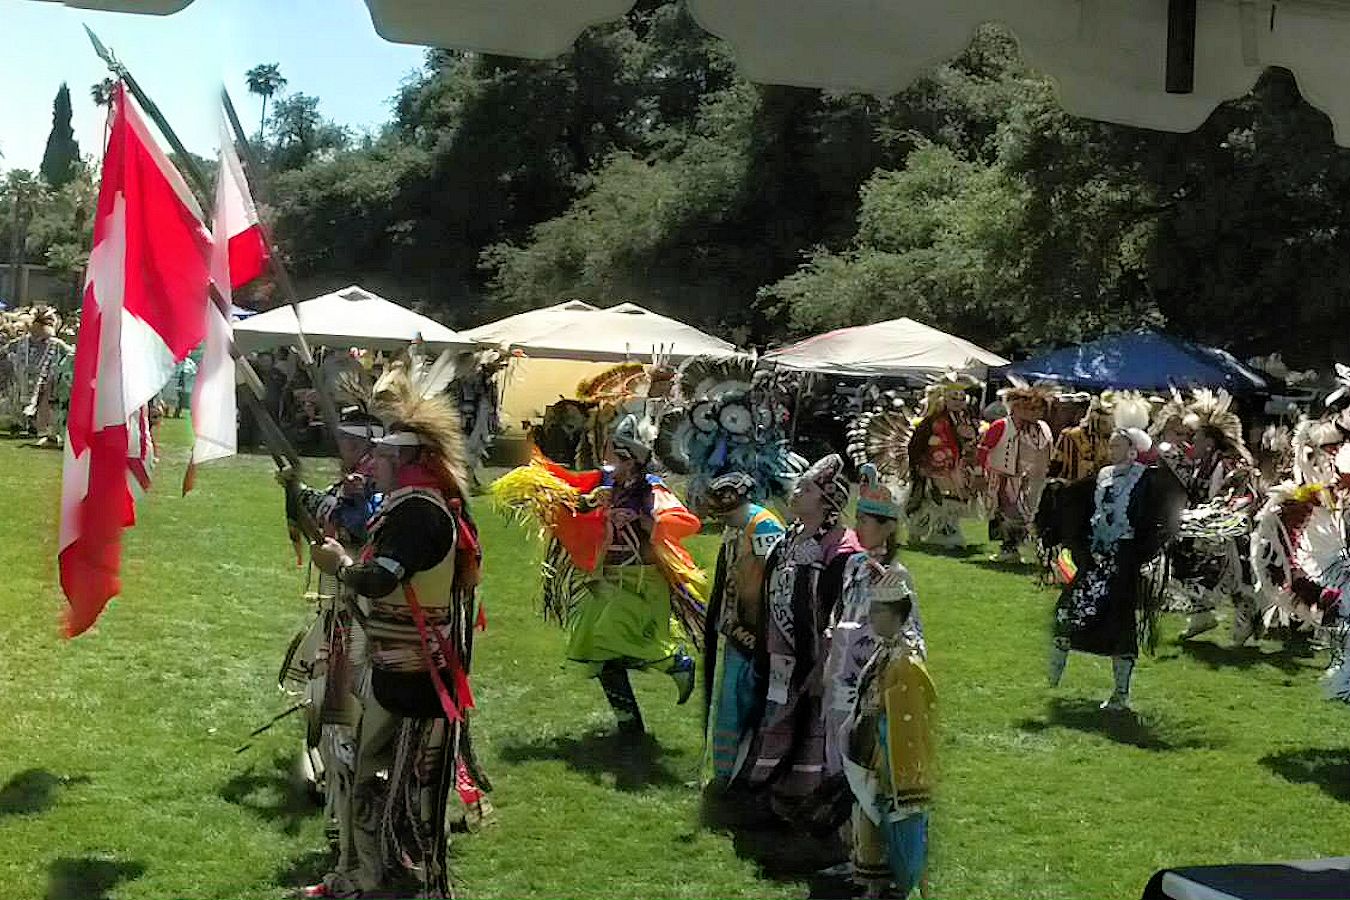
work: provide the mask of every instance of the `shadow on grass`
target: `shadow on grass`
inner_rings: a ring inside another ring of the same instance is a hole
[[[579,737],[562,735],[525,742],[509,739],[499,752],[499,757],[508,764],[555,760],[561,761],[574,771],[587,777],[594,783],[601,783],[606,774],[613,778],[616,789],[626,792],[636,792],[652,787],[670,787],[684,785],[691,777],[689,773],[681,774],[678,766],[672,766],[668,760],[676,760],[685,754],[667,748],[655,737],[649,734],[636,737],[608,731],[592,731]]]
[[[1039,563],[1033,562],[1015,562],[984,558],[969,560],[974,566],[995,572],[1022,575],[1034,575],[1041,570]]]
[[[1049,705],[1046,717],[1023,720],[1018,726],[1021,731],[1039,734],[1056,728],[1060,728],[1101,735],[1117,743],[1155,752],[1161,752],[1216,747],[1216,742],[1199,735],[1194,728],[1175,722],[1169,723],[1153,714],[1142,716],[1132,711],[1109,711],[1100,709],[1098,701],[1087,699],[1054,699]]]
[[[930,556],[961,560],[967,559],[989,553],[985,545],[969,545],[962,547],[943,546],[916,542],[910,542],[905,545],[906,550]]]
[[[34,768],[23,771],[13,776],[0,788],[0,817],[12,815],[30,815],[44,812],[54,806],[59,788],[88,783],[90,779],[86,776],[59,776],[47,770]]]
[[[1250,669],[1260,666],[1270,666],[1285,674],[1293,675],[1318,670],[1316,659],[1305,644],[1290,645],[1272,652],[1266,652],[1260,646],[1245,645],[1240,647],[1226,646],[1208,641],[1186,640],[1177,642],[1181,653],[1213,670],[1229,668]]]
[[[1292,784],[1314,784],[1332,798],[1342,802],[1350,802],[1350,748],[1307,748],[1269,755],[1259,760],[1261,765]]]
[[[59,857],[48,866],[48,885],[44,900],[108,900],[110,893],[118,884],[138,878],[147,870],[142,863],[98,856]]]
[[[233,777],[222,786],[217,794],[227,802],[248,810],[265,821],[277,825],[284,834],[291,836],[298,834],[304,821],[320,811],[308,787],[297,775],[293,760],[284,755],[277,755],[269,763],[252,765],[247,771]]]
[[[835,898],[852,897],[857,892],[846,877],[822,874],[821,870],[846,859],[846,849],[833,837],[823,838],[792,827],[770,813],[760,795],[746,793],[724,794],[714,790],[704,792],[700,809],[700,824],[705,828],[730,834],[736,857],[755,863],[762,878],[780,882],[807,882],[810,898]]]
[[[323,851],[310,851],[293,859],[289,865],[277,871],[273,878],[273,883],[288,888],[298,888],[319,883],[330,870],[334,860],[331,852]]]

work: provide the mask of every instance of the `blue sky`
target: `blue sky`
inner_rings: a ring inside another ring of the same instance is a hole
[[[75,134],[85,155],[101,153],[103,115],[90,100],[89,87],[107,74],[81,28],[87,23],[127,66],[163,111],[188,148],[203,156],[214,157],[217,130],[215,97],[223,81],[251,134],[258,126],[259,99],[247,93],[243,73],[257,63],[277,62],[288,82],[285,89],[319,96],[324,116],[357,129],[378,126],[390,117],[389,101],[405,77],[421,66],[424,48],[387,42],[374,32],[364,0],[196,0],[181,13],[164,17],[92,12],[34,0],[0,0],[0,154],[0,169],[38,167],[51,125],[51,103],[61,82],[68,82],[72,93]]]

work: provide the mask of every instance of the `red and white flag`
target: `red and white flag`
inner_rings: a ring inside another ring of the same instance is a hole
[[[210,274],[227,309],[232,304],[232,290],[260,276],[265,269],[269,256],[266,242],[241,164],[235,151],[232,134],[222,112],[220,162],[216,189]],[[214,304],[210,304],[207,314],[207,332],[191,405],[195,441],[191,459],[183,483],[184,494],[192,489],[197,464],[237,453],[237,415],[235,365],[231,352],[233,337],[231,320]]]
[[[134,482],[139,488],[148,455],[142,410],[166,384],[174,368],[205,335],[210,237],[202,225],[200,209],[179,173],[154,141],[140,115],[120,83],[114,92],[108,146],[105,154],[76,353],[64,458],[59,563],[61,584],[69,603],[65,626],[67,636],[78,635],[90,627],[120,587],[120,533],[135,521]]]

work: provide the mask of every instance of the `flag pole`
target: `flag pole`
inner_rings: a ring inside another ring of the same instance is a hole
[[[336,447],[340,421],[335,402],[321,376],[306,338],[301,319],[300,303],[294,285],[269,225],[259,217],[259,227],[268,251],[268,260],[285,299],[290,305],[297,320],[297,337],[302,360],[310,374],[311,381],[318,395],[321,412]],[[255,201],[263,195],[261,180],[261,166],[245,134],[227,89],[222,85],[221,98],[233,138],[243,157],[245,180]]]
[[[92,43],[96,53],[114,75],[121,79],[141,107],[157,126],[170,145],[179,156],[181,164],[202,196],[199,200],[211,197],[210,182],[175,133],[158,107],[139,85],[126,67],[86,24],[85,30]],[[255,370],[230,335],[230,354],[239,367],[250,390],[244,393],[245,404],[260,425],[271,456],[280,471],[290,468],[298,472],[301,458],[271,413],[262,402],[266,392]],[[322,531],[313,517],[292,495],[298,492],[289,478],[287,484],[288,511],[292,508],[297,514],[299,526],[311,540],[322,538]],[[210,299],[228,322],[230,318],[230,306],[213,282],[208,282]]]
[[[83,26],[93,45],[96,53],[105,63],[111,72],[123,81],[145,113],[152,119],[179,158],[180,163],[194,184],[204,209],[211,195],[211,186],[209,180],[177,136],[156,104],[145,92],[126,67],[87,25]]]

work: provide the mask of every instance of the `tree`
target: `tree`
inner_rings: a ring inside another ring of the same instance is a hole
[[[116,81],[111,78],[105,78],[90,86],[90,95],[93,102],[99,107],[108,107],[111,105],[114,91],[116,86]]]
[[[258,95],[262,98],[261,114],[259,132],[260,137],[266,134],[267,110],[268,101],[282,89],[287,83],[287,79],[280,74],[278,63],[256,65],[246,73],[247,87],[250,93]]]
[[[79,147],[74,135],[71,123],[72,115],[70,92],[66,84],[62,83],[54,99],[52,129],[49,135],[40,168],[41,176],[51,188],[60,188],[72,179],[80,157]]]
[[[297,93],[283,97],[276,102],[271,125],[273,140],[271,161],[273,170],[284,171],[300,168],[315,159],[316,155],[325,152],[335,152],[345,148],[349,140],[347,130],[320,116],[318,97]]]
[[[5,237],[7,237],[7,260],[10,266],[10,280],[7,286],[12,297],[17,297],[21,268],[24,262],[28,239],[28,228],[36,207],[41,204],[47,191],[41,180],[28,170],[11,169],[0,184],[0,209],[4,214]]]

